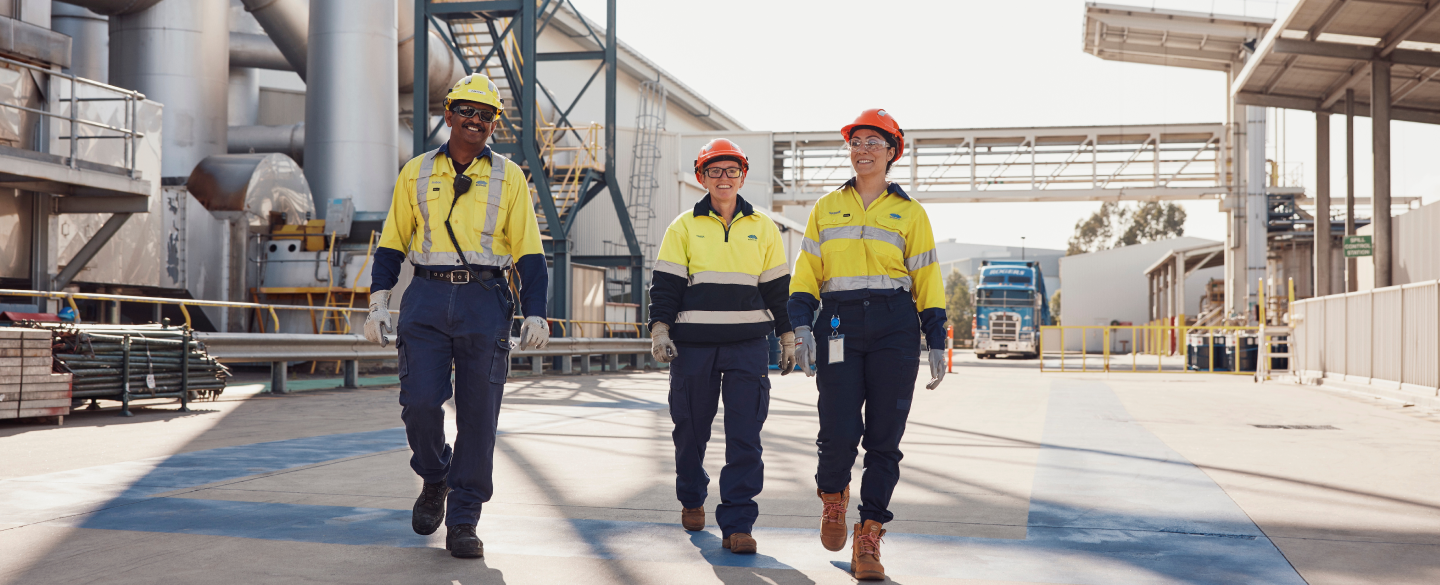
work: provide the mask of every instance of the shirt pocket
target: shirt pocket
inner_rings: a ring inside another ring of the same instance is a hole
[[[822,259],[828,259],[831,254],[846,251],[860,236],[861,225],[852,217],[845,217],[840,214],[828,215],[817,218],[817,224],[822,252]]]
[[[487,225],[492,226],[488,233],[492,235],[500,230],[505,216],[506,203],[503,196],[503,191],[497,192],[497,197],[494,202],[490,201],[490,180],[489,176],[476,179],[469,193],[465,197],[474,199],[468,202],[474,224],[468,227],[477,234],[484,232]]]

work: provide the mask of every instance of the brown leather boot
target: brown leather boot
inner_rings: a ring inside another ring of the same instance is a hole
[[[682,527],[688,531],[699,531],[704,530],[705,524],[705,512],[703,506],[694,508],[682,508],[681,521]]]
[[[880,554],[879,545],[883,536],[886,532],[879,523],[869,519],[855,525],[855,534],[852,545],[852,554],[851,569],[853,577],[859,580],[882,580],[886,578],[883,565],[879,561]]]
[[[849,497],[848,484],[843,491],[838,493],[824,493],[817,489],[817,493],[822,501],[823,505],[820,533],[822,544],[828,551],[842,551],[847,538],[847,527],[845,518]]]
[[[756,541],[750,534],[744,533],[735,533],[723,539],[722,544],[723,548],[728,549],[733,553],[738,554],[755,554],[757,547]]]

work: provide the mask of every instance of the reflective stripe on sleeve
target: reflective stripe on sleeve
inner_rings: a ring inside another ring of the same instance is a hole
[[[782,264],[780,265],[765,271],[759,276],[759,282],[762,283],[769,282],[779,278],[790,274],[790,269],[788,264]]]
[[[713,324],[733,324],[766,323],[774,320],[772,313],[768,310],[734,311],[705,311],[694,310],[690,311],[681,311],[676,318],[676,323]]]
[[[868,276],[837,277],[826,280],[821,290],[822,293],[837,292],[856,290],[872,290],[901,289],[910,290],[913,282],[909,276],[895,278],[881,275]]]
[[[690,275],[690,284],[725,284],[755,286],[758,284],[758,276],[744,273],[736,272],[704,271]]]
[[[821,252],[820,243],[807,237],[803,237],[801,242],[803,251],[811,254],[817,257],[821,256]]]
[[[935,264],[938,260],[937,252],[934,248],[930,250],[916,255],[906,259],[905,263],[908,271],[914,272],[928,265]]]
[[[689,276],[687,267],[674,262],[663,260],[657,260],[655,263],[655,270],[677,276],[681,278],[688,278]]]

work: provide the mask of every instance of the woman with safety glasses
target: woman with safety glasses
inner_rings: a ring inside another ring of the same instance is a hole
[[[910,408],[919,366],[918,340],[923,332],[928,347],[932,390],[944,376],[945,315],[943,286],[930,223],[923,207],[887,178],[888,171],[904,152],[904,131],[884,109],[870,109],[841,129],[855,176],[838,189],[820,198],[811,212],[791,283],[788,310],[797,340],[796,357],[803,371],[817,378],[819,416],[817,490],[822,502],[821,542],[830,551],[841,551],[848,535],[845,520],[853,462],[862,443],[866,450],[859,511],[852,547],[851,571],[856,579],[885,579],[878,548],[884,524],[893,518],[888,504],[899,477],[900,445]]]
[[[667,228],[652,276],[650,322],[653,355],[659,362],[671,362],[669,404],[674,430],[677,499],[682,503],[681,524],[688,531],[703,531],[709,478],[702,464],[720,400],[724,402],[725,462],[719,482],[721,504],[715,508],[715,520],[722,530],[722,547],[738,554],[755,554],[757,544],[751,533],[759,511],[754,499],[762,490],[764,474],[760,433],[768,412],[770,388],[767,333],[779,334],[783,351],[780,366],[782,375],[794,370],[794,338],[786,311],[790,272],[777,224],[739,195],[748,169],[748,160],[738,146],[723,137],[703,146],[694,164],[695,177],[708,191],[691,209],[680,214]]]

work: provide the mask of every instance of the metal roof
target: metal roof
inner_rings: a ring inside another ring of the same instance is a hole
[[[1440,84],[1430,83],[1440,72],[1440,18],[1440,2],[1421,0],[1299,0],[1291,12],[1267,33],[1232,84],[1232,95],[1239,104],[1342,113],[1346,88],[1355,90],[1356,115],[1368,115],[1371,94],[1370,63],[1375,60],[1391,63],[1391,119],[1440,124]]]
[[[1160,10],[1091,2],[1086,5],[1084,50],[1103,59],[1119,61],[1211,70],[1227,71],[1243,60],[1244,43],[1260,39],[1273,23],[1271,19],[1180,11]]]

